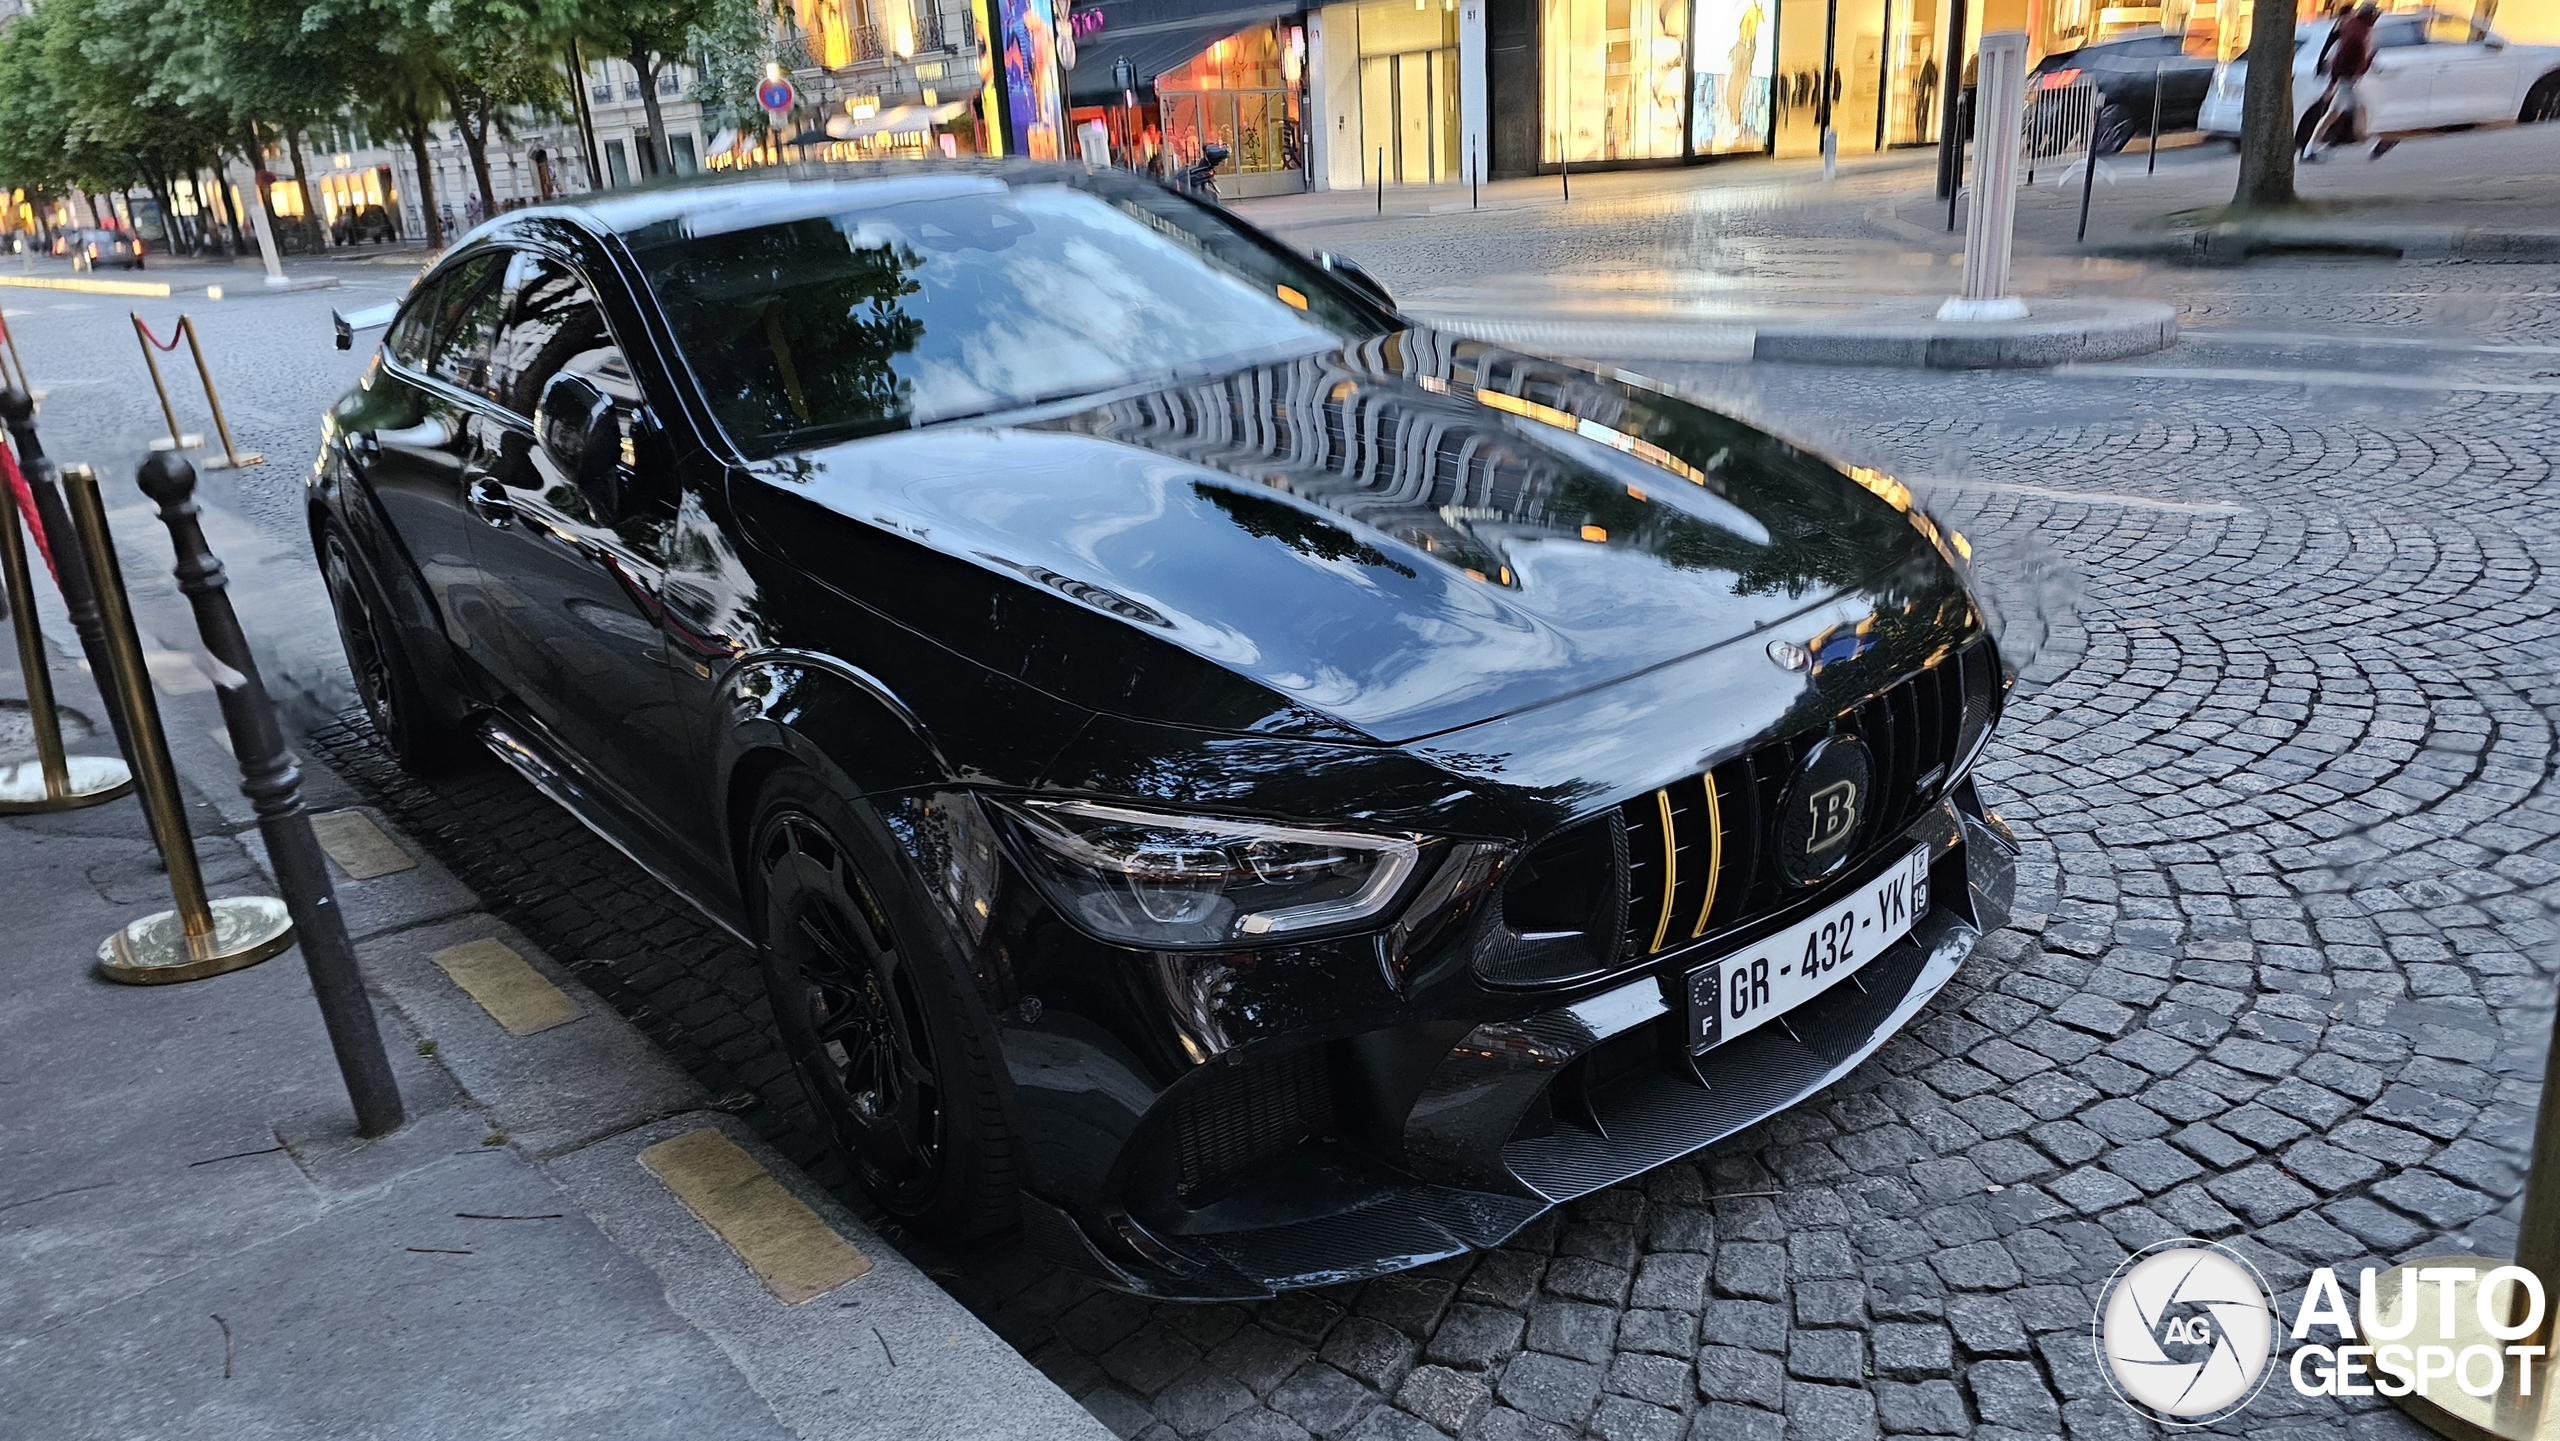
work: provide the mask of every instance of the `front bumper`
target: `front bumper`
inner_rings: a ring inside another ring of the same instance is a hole
[[[1124,1290],[1177,1299],[1240,1299],[1388,1273],[1498,1244],[1545,1211],[1711,1145],[1839,1080],[1909,1023],[1949,980],[1983,935],[2007,922],[2016,845],[2000,821],[1951,802],[1928,811],[1905,835],[1933,846],[1932,906],[1911,933],[1852,976],[1765,1026],[1694,1058],[1684,1048],[1685,1020],[1673,1004],[1677,974],[1707,958],[1696,953],[1545,1011],[1471,1025],[1406,1025],[1370,1050],[1409,1049],[1420,1035],[1435,1055],[1407,1087],[1366,1071],[1360,1094],[1402,1114],[1361,1146],[1308,1145],[1267,1165],[1217,1204],[1170,1212],[1130,1198],[1058,1204],[1026,1194],[1025,1223],[1033,1243],[1052,1257]],[[1287,1192],[1285,1205],[1263,1204],[1270,1192]],[[1369,1037],[1343,1042],[1356,1054]]]

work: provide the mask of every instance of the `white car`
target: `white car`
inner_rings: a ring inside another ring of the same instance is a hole
[[[2364,134],[2375,135],[2451,127],[2560,119],[2560,47],[2515,45],[2463,17],[2428,11],[2384,15],[2375,26],[2375,63],[2359,86]],[[2333,22],[2322,20],[2300,24],[2296,32],[2293,89],[2297,142],[2306,136],[2309,111],[2327,89],[2327,81],[2313,72]],[[2200,131],[2237,140],[2241,132],[2246,60],[2237,58],[2219,66],[2198,118]]]

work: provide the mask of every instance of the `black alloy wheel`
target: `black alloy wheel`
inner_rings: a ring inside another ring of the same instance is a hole
[[[768,784],[748,855],[761,912],[761,960],[781,1040],[832,1148],[877,1205],[918,1230],[966,1240],[1012,1223],[1015,1190],[991,1024],[983,1020],[898,870],[850,807],[805,772],[785,771]]]
[[[460,733],[434,716],[425,704],[415,670],[400,635],[369,578],[358,568],[351,541],[333,520],[323,528],[320,547],[323,578],[359,700],[373,729],[404,768],[418,774],[431,774],[450,767],[462,749]]]

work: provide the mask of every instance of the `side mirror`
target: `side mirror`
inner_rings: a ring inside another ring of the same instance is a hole
[[[545,456],[586,495],[601,521],[610,524],[622,518],[627,504],[627,475],[621,463],[619,434],[613,402],[593,381],[580,374],[561,372],[545,385],[535,413],[536,440]]]
[[[1386,287],[1358,263],[1333,253],[1319,251],[1314,257],[1318,265],[1392,314],[1398,310],[1396,304]]]

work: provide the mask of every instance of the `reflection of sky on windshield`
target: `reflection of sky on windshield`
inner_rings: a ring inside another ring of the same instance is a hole
[[[1038,186],[839,214],[835,222],[853,248],[895,247],[921,260],[908,273],[917,288],[900,306],[924,325],[914,351],[892,358],[893,369],[912,386],[912,415],[917,424],[1036,397],[1092,392],[1131,380],[1187,371],[1213,359],[1328,344],[1333,337],[1273,295],[1203,261],[1201,257],[1094,197],[1063,186]]]

